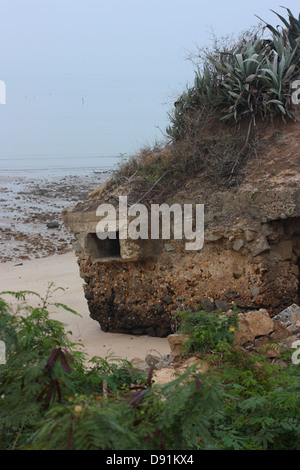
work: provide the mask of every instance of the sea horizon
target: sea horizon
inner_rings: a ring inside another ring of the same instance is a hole
[[[26,156],[0,157],[0,176],[5,177],[46,178],[56,178],[60,179],[64,176],[79,175],[77,176],[87,175],[94,172],[109,172],[117,168],[121,161],[121,156],[106,156],[96,155],[94,156]]]

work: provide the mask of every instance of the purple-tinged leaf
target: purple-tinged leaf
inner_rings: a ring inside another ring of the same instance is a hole
[[[48,359],[46,366],[46,368],[49,368],[51,366],[52,362],[57,360],[57,356],[59,351],[60,351],[60,348],[56,348],[54,349],[53,349]]]
[[[49,406],[53,391],[53,385],[52,380],[50,384],[49,383],[49,388],[46,398],[46,403],[47,407]],[[55,394],[55,391],[54,392]]]
[[[38,397],[37,400],[39,402],[41,401],[48,388],[48,385],[44,387],[44,388]]]
[[[129,396],[131,399],[128,405],[132,406],[137,407],[143,399],[144,398],[145,390],[140,391],[134,392]]]
[[[73,357],[70,353],[66,348],[62,348],[62,349],[66,354],[68,357],[68,359],[71,360],[69,361],[73,363],[74,362],[74,358]]]
[[[67,360],[63,352],[61,351],[60,350],[60,354],[61,364],[62,368],[65,372],[70,373],[72,372],[72,370],[69,365]]]
[[[155,367],[155,365],[152,365],[149,371],[148,378],[148,387],[151,387],[152,385],[152,378]]]
[[[197,377],[195,377],[196,389],[199,390],[201,386],[200,383],[199,378]]]

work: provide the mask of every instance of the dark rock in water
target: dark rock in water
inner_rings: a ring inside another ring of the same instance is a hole
[[[54,228],[59,228],[59,223],[57,222],[49,222],[51,223],[47,223],[47,228],[51,229]]]
[[[49,192],[45,189],[38,189],[37,192],[38,195],[45,195]]]

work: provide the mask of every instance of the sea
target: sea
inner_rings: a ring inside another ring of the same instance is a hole
[[[11,178],[32,178],[37,180],[46,178],[49,179],[60,179],[66,176],[87,176],[93,173],[108,173],[117,168],[122,162],[122,157],[118,156],[81,156],[54,156],[48,157],[34,156],[21,156],[5,158],[0,156],[0,176],[5,179],[5,177]]]
[[[22,156],[6,158],[0,157],[0,262],[5,262],[10,260],[27,259],[52,254],[53,249],[61,248],[62,244],[53,237],[47,228],[46,222],[60,220],[62,210],[69,205],[73,205],[84,200],[89,192],[101,185],[121,163],[120,156],[77,156],[67,157],[63,156],[39,157]],[[56,238],[68,239],[62,225]],[[33,248],[32,241],[39,240]]]

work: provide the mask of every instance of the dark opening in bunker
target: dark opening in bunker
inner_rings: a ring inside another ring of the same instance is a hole
[[[115,232],[112,234],[112,238],[107,238],[102,240],[98,237],[96,233],[89,233],[86,239],[86,251],[95,259],[121,259],[120,246],[119,236],[119,232]]]

